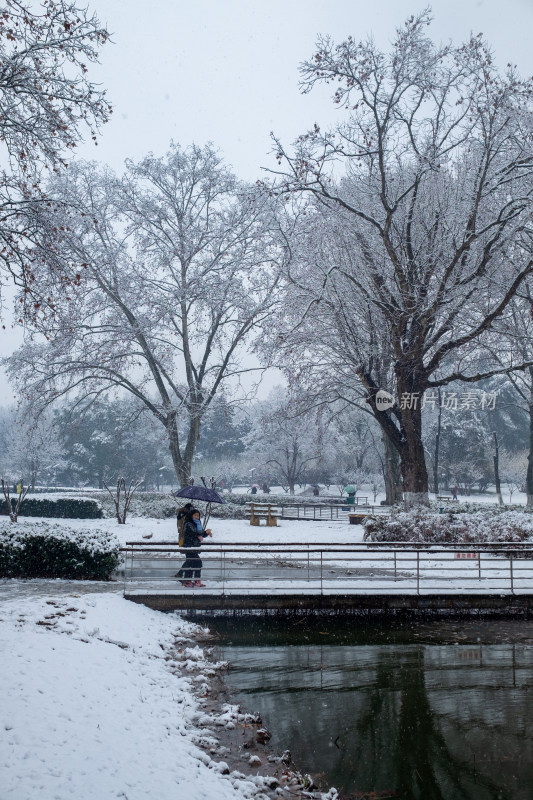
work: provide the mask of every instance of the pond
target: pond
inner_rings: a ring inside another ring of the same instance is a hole
[[[285,619],[251,616],[244,618],[213,617],[207,624],[221,636],[216,656],[232,663],[227,679],[244,711],[259,711],[272,734],[271,746],[280,752],[289,748],[298,767],[349,798],[398,798],[412,800],[533,800],[533,621],[521,619],[501,620],[449,620],[377,622],[362,618],[299,618]]]

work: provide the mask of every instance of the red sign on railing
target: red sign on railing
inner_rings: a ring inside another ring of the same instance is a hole
[[[479,554],[474,552],[470,552],[460,553],[458,551],[455,555],[456,560],[457,559],[477,559],[479,558]]]

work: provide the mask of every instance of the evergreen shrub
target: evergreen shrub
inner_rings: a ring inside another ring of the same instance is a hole
[[[3,522],[0,525],[0,578],[60,578],[74,580],[110,580],[112,574],[118,567],[120,560],[120,544],[113,534],[88,530],[75,530],[62,526],[39,522],[30,524]]]
[[[90,499],[67,498],[49,499],[40,499],[27,497],[23,500],[18,517],[36,517],[74,519],[99,519],[103,518],[102,508],[96,500]],[[7,502],[3,499],[0,503],[0,515],[8,515]],[[15,506],[17,499],[16,495],[11,498],[12,506]]]

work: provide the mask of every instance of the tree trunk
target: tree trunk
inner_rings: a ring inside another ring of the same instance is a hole
[[[533,512],[533,383],[532,381],[531,394],[529,406],[529,446],[528,463],[526,477],[526,489],[527,499],[526,506],[527,510]]]
[[[196,444],[200,434],[200,419],[190,420],[187,441],[183,453],[180,447],[180,441],[176,413],[172,412],[168,417],[166,427],[169,443],[169,447],[175,471],[181,487],[189,485],[189,481],[191,474],[193,458]]]
[[[424,449],[422,441],[422,416],[419,402],[413,402],[413,407],[408,407],[401,409],[401,421],[402,443],[400,451],[400,463],[403,482],[404,501],[407,508],[419,505],[429,505],[428,484],[428,477]],[[413,394],[423,395],[410,389]]]
[[[419,505],[429,505],[428,476],[422,439],[422,418],[421,405],[423,393],[427,386],[423,374],[423,366],[416,363],[398,364],[396,368],[397,392],[400,406],[391,412],[378,408],[374,397],[373,409],[377,420],[399,454],[401,475],[403,486],[403,499],[407,508]],[[375,390],[375,385],[364,373],[360,376],[364,385]]]
[[[441,426],[442,409],[441,406],[441,392],[439,387],[438,392],[438,408],[437,431],[435,439],[434,461],[433,468],[433,479],[435,495],[439,494],[439,479],[438,475],[440,448]]]
[[[494,466],[495,484],[496,491],[499,505],[503,505],[503,500],[501,492],[501,488],[499,472],[499,453],[498,442],[497,437],[494,431],[495,453],[493,459]]]
[[[402,502],[403,498],[402,486],[400,468],[400,461],[398,452],[384,431],[382,433],[382,439],[384,447],[384,452],[383,475],[385,484],[386,502],[389,505],[395,505]]]

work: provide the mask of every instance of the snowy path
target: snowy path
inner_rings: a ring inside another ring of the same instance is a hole
[[[202,704],[217,666],[206,660],[204,651],[189,638],[201,629],[172,614],[162,614],[128,602],[113,592],[81,594],[77,585],[75,595],[37,591],[40,596],[24,597],[15,585],[13,597],[0,603],[0,673],[2,677],[2,703],[0,707],[0,800],[87,800],[119,798],[126,800],[187,800],[264,798],[270,780],[229,771],[217,752],[216,738],[208,728],[235,724],[239,714],[230,706],[218,720],[204,712]],[[206,740],[213,743],[213,759],[195,743]]]

